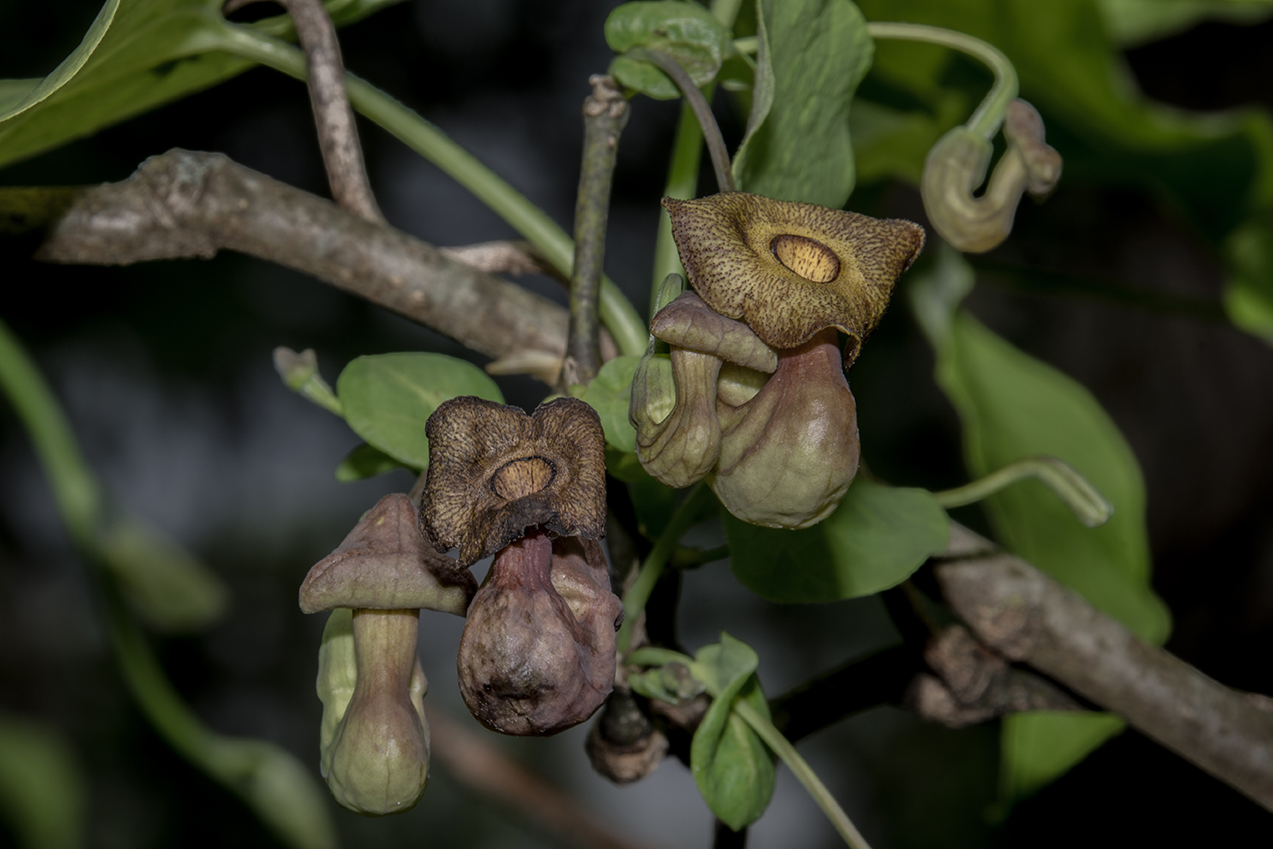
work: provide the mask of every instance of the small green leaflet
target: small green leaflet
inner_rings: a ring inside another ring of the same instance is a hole
[[[702,86],[712,81],[720,69],[727,50],[731,49],[730,34],[723,24],[707,9],[694,3],[671,0],[652,0],[622,4],[612,12],[605,23],[605,36],[608,44],[617,53],[622,54],[636,47],[643,47],[667,54],[681,65],[697,85]],[[652,64],[620,55],[613,60],[609,71],[621,84],[656,99],[673,99],[681,96],[679,89],[662,71]]]
[[[949,519],[928,490],[890,487],[857,477],[833,515],[810,528],[795,531],[759,527],[740,521],[727,513],[723,515],[735,575],[745,586],[763,597],[778,602],[827,602],[873,594],[901,583],[933,555],[946,550],[949,537]]]
[[[348,364],[337,381],[337,391],[347,424],[370,445],[410,468],[421,469],[428,465],[428,443],[425,433],[425,421],[442,402],[458,396],[472,395],[503,404],[503,397],[494,381],[475,365],[445,355],[430,353],[395,353],[359,357]]]
[[[685,689],[686,683],[676,667],[686,667],[694,680],[702,683],[713,700],[691,742],[691,769],[703,798],[717,818],[737,832],[762,816],[772,797],[775,779],[773,755],[748,724],[732,710],[736,699],[743,699],[766,720],[771,719],[768,705],[755,673],[759,660],[753,649],[722,631],[720,643],[702,647],[694,660],[666,649],[644,648],[628,656],[629,664],[656,664],[656,668],[629,676],[630,685],[641,694],[675,703],[681,699],[672,689]]]
[[[629,420],[629,409],[633,376],[642,357],[634,355],[623,355],[605,363],[580,397],[597,411],[603,427],[607,444],[624,453],[635,452],[636,435],[635,430]]]

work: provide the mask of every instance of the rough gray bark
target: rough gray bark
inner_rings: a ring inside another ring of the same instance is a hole
[[[240,166],[223,155],[175,150],[147,160],[130,179],[81,191],[52,226],[36,258],[50,262],[116,265],[159,259],[211,257],[220,249],[236,250],[302,271],[448,335],[467,347],[498,360],[531,363],[536,376],[551,382],[564,353],[568,318],[564,308],[511,283],[454,260],[432,246],[395,229],[361,220],[331,203]],[[614,356],[613,342],[603,339],[603,359]]]
[[[1164,650],[1140,640],[1119,623],[1026,562],[1002,551],[964,528],[955,525],[950,559],[937,565],[936,575],[946,601],[984,644],[1011,661],[1024,662],[1096,704],[1125,718],[1129,724],[1273,812],[1273,699],[1227,688]]]

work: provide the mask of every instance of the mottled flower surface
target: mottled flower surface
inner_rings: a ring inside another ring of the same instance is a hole
[[[805,343],[818,331],[834,326],[849,337],[845,360],[851,364],[862,341],[882,318],[896,280],[909,266],[924,245],[924,229],[909,221],[880,219],[805,203],[781,201],[742,192],[731,192],[694,200],[663,199],[671,218],[674,237],[690,283],[712,310],[747,324],[769,347],[790,348]]]
[[[605,490],[604,433],[595,411],[583,401],[566,397],[543,404],[530,416],[519,408],[464,395],[441,404],[425,425],[430,445],[430,460],[422,506],[423,527],[441,550],[458,546],[460,565],[467,566],[518,539],[528,527],[540,526],[557,535],[599,539],[605,533]]]
[[[606,561],[598,542],[573,538],[554,538],[534,529],[496,555],[488,580],[475,597],[462,638],[457,661],[461,694],[476,719],[493,730],[512,735],[549,735],[583,722],[598,709],[612,690],[616,665],[615,636],[622,611],[620,600],[611,592]]]

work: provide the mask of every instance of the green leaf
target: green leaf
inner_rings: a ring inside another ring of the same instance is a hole
[[[19,845],[28,849],[74,849],[83,845],[87,789],[85,780],[72,750],[61,734],[47,725],[8,714],[0,714],[0,809]]]
[[[691,742],[691,770],[702,795],[716,817],[737,832],[761,816],[772,798],[775,776],[773,759],[768,749],[747,723],[733,712],[735,698],[742,698],[768,720],[771,715],[754,672],[759,663],[756,653],[743,643],[722,632],[722,642],[702,648],[690,668],[694,676],[703,682],[714,698]]]
[[[1043,485],[1029,480],[991,496],[984,504],[1000,543],[1072,588],[1146,640],[1161,644],[1169,630],[1169,613],[1149,586],[1149,551],[1145,520],[1145,491],[1139,468],[1128,444],[1088,390],[1058,371],[1014,348],[957,307],[972,285],[972,271],[959,254],[944,245],[936,270],[910,284],[915,311],[937,354],[937,382],[953,403],[963,424],[966,464],[975,478],[1023,457],[1046,454],[1068,462],[1114,504],[1114,516],[1102,528],[1084,528]],[[1105,738],[1083,726],[1049,717],[1036,717],[1030,727],[1039,740],[1056,736],[1046,752],[1031,744],[1004,748],[1004,787],[1035,786],[1061,774]]]
[[[633,376],[642,357],[634,355],[624,355],[606,362],[584,392],[582,399],[593,407],[598,413],[604,430],[607,443],[623,453],[635,452],[636,432],[629,419],[629,409]]]
[[[759,47],[753,104],[746,135],[732,165],[739,189],[775,198],[815,203],[834,208],[843,207],[853,189],[855,178],[853,147],[848,122],[853,94],[872,63],[873,45],[860,10],[849,0],[761,0],[758,18]]]
[[[765,528],[742,522],[727,514],[723,516],[735,576],[749,589],[770,600],[780,602],[826,602],[873,594],[896,585],[911,575],[929,557],[946,549],[950,526],[946,515],[928,490],[890,487],[857,477],[834,514],[811,528],[795,531]]]
[[[335,470],[335,478],[340,482],[353,482],[376,476],[401,468],[407,468],[401,462],[368,444],[364,443],[354,448],[341,462]],[[419,472],[420,468],[411,470]]]
[[[622,54],[636,47],[643,47],[667,54],[679,63],[699,87],[705,85],[714,79],[730,46],[730,32],[708,9],[694,3],[671,0],[625,3],[613,10],[605,22],[605,36],[608,44],[617,53]],[[662,71],[652,64],[620,55],[612,61],[610,72],[620,83],[656,99],[673,99],[681,96],[679,89]]]
[[[1004,718],[1001,729],[1001,755],[1005,768],[1001,777],[1001,795],[1005,800],[1019,799],[1033,794],[1085,758],[1087,754],[1124,729],[1125,723],[1117,716],[1101,713],[1071,712],[1033,712],[1012,714]]]
[[[337,380],[337,394],[349,426],[370,445],[410,468],[423,469],[428,465],[428,443],[425,433],[425,421],[442,402],[458,396],[471,395],[503,404],[503,397],[494,381],[475,365],[445,355],[430,353],[394,353],[359,357],[348,364]]]
[[[233,77],[254,64],[223,51],[237,25],[226,22],[220,12],[222,0],[107,0],[79,47],[43,80],[0,80],[0,166],[40,153]],[[338,25],[355,21],[398,0],[333,0],[326,4]],[[249,26],[279,37],[292,35],[291,21],[282,15]]]
[[[120,520],[103,532],[98,546],[106,566],[118,580],[125,596],[136,611],[151,627],[163,632],[188,632],[202,629],[221,617],[228,606],[229,592],[221,579],[179,546],[139,523],[129,520]]]

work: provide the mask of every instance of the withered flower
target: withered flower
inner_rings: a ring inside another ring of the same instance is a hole
[[[420,607],[463,615],[477,587],[471,574],[437,551],[421,536],[415,504],[405,493],[382,497],[334,552],[311,569],[300,589],[300,606],[306,613],[335,610],[325,631],[317,689],[324,704],[321,770],[338,803],[363,814],[388,814],[411,809],[427,785],[429,756],[428,730],[421,702],[428,686],[415,652]]]
[[[532,416],[517,408],[470,396],[461,396],[442,403],[425,424],[431,455],[422,507],[425,529],[440,548],[458,547],[460,564],[466,566],[503,548],[533,526],[542,526],[558,536],[604,537],[605,507],[604,435],[597,414],[586,403],[570,397],[541,405]]]
[[[1025,100],[1015,99],[1008,104],[1003,127],[1007,148],[994,170],[984,193],[978,197],[973,194],[984,181],[993,150],[991,141],[962,125],[947,131],[927,155],[921,182],[921,195],[930,221],[941,236],[959,251],[976,253],[990,250],[1003,242],[1011,231],[1016,209],[1024,191],[1041,200],[1052,191],[1061,176],[1062,160],[1057,151],[1046,144],[1044,124],[1037,111]]]
[[[715,397],[720,441],[708,480],[724,506],[742,520],[773,527],[803,528],[822,520],[835,509],[858,469],[859,451],[855,403],[844,375],[866,337],[882,317],[896,281],[923,248],[924,230],[913,222],[879,219],[803,203],[778,201],[744,193],[727,193],[692,201],[665,200],[682,263],[707,312],[719,313],[723,321],[660,313],[652,324],[654,335],[672,345],[704,350],[697,337],[713,339],[712,355],[720,361]],[[697,400],[703,392],[696,382],[689,390]],[[842,355],[837,332],[848,336]],[[658,478],[661,470],[645,465]]]
[[[423,501],[423,525],[439,545],[458,545],[462,564],[495,552],[490,573],[471,604],[457,659],[461,692],[472,714],[490,729],[516,735],[550,735],[587,719],[611,692],[615,670],[615,634],[623,607],[611,590],[606,562],[598,541],[605,529],[604,437],[597,413],[584,402],[569,398],[548,402],[529,415],[517,408],[465,396],[442,404],[425,426],[430,443],[430,464]]]

